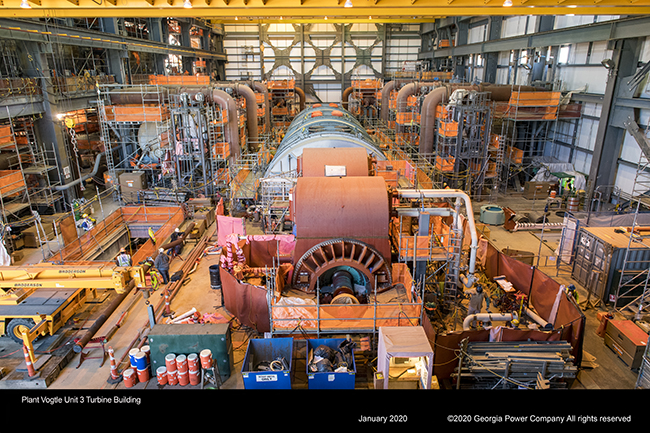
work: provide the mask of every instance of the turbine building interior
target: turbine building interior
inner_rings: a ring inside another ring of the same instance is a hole
[[[248,389],[421,389],[447,391],[502,389],[650,389],[649,315],[650,299],[650,81],[650,2],[601,2],[388,0],[315,2],[287,0],[177,1],[0,0],[0,121],[1,289],[0,388],[29,390]]]

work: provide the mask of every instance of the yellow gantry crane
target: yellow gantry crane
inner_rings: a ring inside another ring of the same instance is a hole
[[[33,354],[32,341],[41,335],[52,335],[66,323],[84,304],[89,297],[95,297],[98,289],[113,289],[120,294],[134,287],[146,287],[146,269],[140,266],[122,267],[107,262],[103,264],[87,265],[77,265],[71,264],[61,265],[44,263],[24,266],[0,266],[0,335],[7,335],[17,342],[27,345],[31,356]]]

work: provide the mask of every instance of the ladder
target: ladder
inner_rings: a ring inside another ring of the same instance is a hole
[[[462,242],[462,236],[460,230],[457,228],[451,228],[449,233],[446,272],[444,282],[443,302],[445,307],[450,310],[454,309],[457,305],[458,285],[461,254]]]

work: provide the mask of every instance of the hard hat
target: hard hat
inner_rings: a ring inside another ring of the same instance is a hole
[[[159,248],[159,252],[162,253],[164,252],[164,249],[163,248]]]
[[[177,228],[179,227],[175,228],[175,232],[178,232],[176,233],[180,232],[179,228]]]
[[[81,216],[84,218],[88,217],[88,214],[85,213]]]
[[[125,248],[121,248],[120,251],[121,252],[123,253],[126,252]]]

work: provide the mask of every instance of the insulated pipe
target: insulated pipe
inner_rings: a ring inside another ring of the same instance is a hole
[[[435,89],[427,94],[423,101],[421,108],[420,133],[419,152],[423,154],[432,154],[435,133],[436,113],[436,109],[439,104],[448,97],[448,88],[444,86]]]
[[[395,88],[396,82],[395,80],[387,82],[382,89],[381,98],[381,107],[380,116],[381,120],[387,123],[388,121],[389,107],[390,95],[391,91]]]
[[[254,90],[263,95],[264,106],[265,114],[265,121],[266,125],[270,128],[271,123],[270,112],[269,100],[268,95],[268,88],[263,83],[254,81],[252,84]]]
[[[297,86],[295,86],[295,91],[299,96],[299,103],[300,111],[303,111],[305,108],[305,101],[306,103],[305,95],[304,91],[301,88]]]
[[[259,137],[258,136],[257,111],[257,101],[253,89],[247,85],[236,83],[216,83],[214,87],[221,89],[231,88],[235,94],[243,97],[246,101],[247,124],[248,138],[251,141],[257,141]],[[236,115],[232,120],[233,119],[237,119]],[[249,120],[254,118],[254,121]],[[235,120],[234,123],[239,123]],[[231,118],[229,116],[229,123]]]
[[[436,120],[436,109],[439,104],[447,100],[450,95],[456,90],[461,89],[477,91],[481,91],[481,87],[475,85],[455,84],[451,84],[447,83],[440,87],[435,89],[427,94],[422,104],[421,109],[420,132],[421,130],[419,149],[420,153],[427,154],[432,154],[435,134]]]
[[[259,141],[257,115],[257,101],[253,89],[247,85],[235,84],[233,88],[235,92],[246,100],[247,124],[248,138],[250,142],[255,142]],[[250,149],[255,151],[258,149]]]
[[[349,87],[345,89],[342,95],[342,107],[347,110],[348,110],[349,96],[353,91],[353,87]]]
[[[508,321],[517,320],[517,314],[513,312],[514,313],[480,313],[469,315],[464,319],[463,324],[463,330],[471,330],[471,323],[475,320],[484,322],[489,321]]]
[[[461,190],[453,189],[436,189],[418,190],[396,189],[396,194],[402,198],[412,199],[433,198],[458,198],[464,201],[466,209],[467,219],[471,238],[469,270],[469,276],[462,282],[466,287],[470,287],[476,280],[475,274],[476,262],[476,258],[478,246],[478,240],[471,201],[468,195]]]
[[[218,89],[212,89],[208,96],[210,97],[212,102],[216,103],[220,106],[222,110],[226,111],[228,116],[228,121],[226,131],[226,141],[231,145],[231,153],[234,158],[238,157],[241,152],[241,148],[239,140],[238,119],[238,114],[236,102],[234,100],[229,94],[222,90]]]

